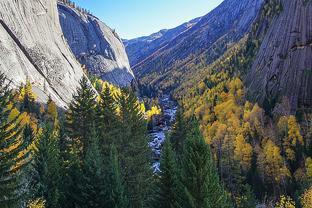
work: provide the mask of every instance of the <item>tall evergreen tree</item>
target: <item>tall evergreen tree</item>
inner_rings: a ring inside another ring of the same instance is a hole
[[[9,116],[14,108],[12,107],[12,103],[14,107],[14,104],[11,96],[12,94],[10,89],[9,91],[9,84],[3,74],[0,74],[0,203],[1,207],[6,208],[11,208],[20,207],[21,200],[24,193],[23,188],[23,180],[21,177],[24,172],[25,166],[30,160],[28,147],[29,145],[29,138],[31,135],[26,134],[26,131],[23,137],[23,126],[21,123],[25,114],[21,115],[16,115],[13,119],[9,119]]]
[[[62,167],[62,175],[64,179],[62,185],[61,190],[62,194],[61,199],[63,208],[67,208],[80,207],[81,199],[81,191],[82,190],[77,187],[82,187],[83,180],[82,179],[82,163],[80,155],[80,151],[79,146],[72,142],[68,144],[65,144],[65,150],[61,151],[62,158],[63,162]]]
[[[118,138],[119,132],[118,126],[119,124],[117,114],[117,104],[115,99],[111,93],[109,86],[105,86],[103,90],[100,94],[100,99],[101,97],[97,110],[97,123],[100,140],[100,144],[104,153],[109,153],[109,149],[111,145],[111,144],[116,143]]]
[[[181,157],[183,150],[183,145],[187,135],[187,122],[184,118],[183,115],[182,110],[180,110],[177,112],[175,124],[174,123],[172,131],[170,135],[170,140],[172,144],[173,149],[177,155],[178,158],[182,158]]]
[[[79,188],[81,191],[80,207],[84,207],[89,208],[89,207],[96,208],[100,208],[105,207],[105,187],[104,183],[105,179],[104,174],[104,166],[99,147],[98,142],[98,138],[96,134],[95,129],[92,129],[92,135],[90,144],[88,147],[83,163],[82,183]]]
[[[120,140],[116,147],[120,154],[121,166],[123,172],[124,182],[126,189],[126,193],[129,200],[129,207],[140,208],[144,206],[148,198],[150,180],[152,175],[150,164],[150,150],[147,145],[146,122],[139,102],[134,94],[127,90],[123,90],[121,94],[118,98],[118,100],[120,111]]]
[[[80,87],[77,91],[77,95],[74,96],[66,116],[68,136],[73,140],[77,140],[81,143],[83,155],[85,155],[89,142],[92,132],[93,124],[95,117],[96,102],[95,97],[95,93],[87,78],[84,76],[80,82]]]
[[[183,190],[180,183],[177,166],[175,159],[174,153],[169,140],[166,140],[163,148],[162,153],[160,165],[160,170],[161,170],[159,174],[158,185],[155,197],[155,207],[160,208],[177,208],[181,207],[181,200],[183,197]]]
[[[107,183],[106,181],[107,187],[107,198],[106,207],[117,208],[127,208],[128,206],[128,200],[125,194],[125,190],[123,185],[122,182],[122,175],[120,169],[120,165],[119,163],[117,150],[115,146],[111,146],[110,156],[109,167],[108,165]]]
[[[22,111],[30,113],[33,113],[35,110],[35,106],[36,96],[33,92],[32,90],[32,86],[29,80],[27,80],[25,86],[23,86],[20,90],[20,100],[22,101],[21,110]]]
[[[185,188],[185,192],[186,196],[184,202],[185,202],[184,206],[190,208],[221,208],[232,207],[228,201],[228,198],[220,184],[218,175],[213,163],[211,156],[209,145],[205,143],[202,135],[201,135],[197,121],[192,121],[190,128],[190,132],[187,137],[185,144],[185,148],[183,153],[182,168],[182,181]]]
[[[41,136],[38,140],[34,152],[34,159],[32,165],[32,190],[34,199],[39,198],[44,198],[45,202],[47,208],[55,208],[60,207],[59,198],[60,200],[60,180],[61,182],[60,173],[60,158],[59,141],[51,127],[47,125],[44,129],[45,129]]]

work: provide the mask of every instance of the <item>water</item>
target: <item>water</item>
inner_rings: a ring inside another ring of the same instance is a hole
[[[171,100],[169,95],[165,95],[159,99],[159,102],[162,109],[162,115],[158,117],[154,123],[155,123],[152,130],[149,133],[151,139],[149,143],[149,146],[152,150],[153,165],[152,166],[153,172],[156,173],[160,171],[160,162],[161,150],[167,134],[169,133],[174,122],[177,110],[177,103],[172,100]]]

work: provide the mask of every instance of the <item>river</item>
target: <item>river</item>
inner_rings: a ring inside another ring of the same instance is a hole
[[[152,168],[154,173],[156,173],[160,171],[160,162],[161,150],[166,137],[170,131],[175,120],[175,118],[177,110],[177,103],[171,99],[169,95],[163,95],[163,96],[159,98],[159,103],[162,110],[162,114],[161,115],[157,117],[156,121],[155,121],[152,129],[149,133],[150,137],[149,146],[151,148],[152,152],[153,163]]]

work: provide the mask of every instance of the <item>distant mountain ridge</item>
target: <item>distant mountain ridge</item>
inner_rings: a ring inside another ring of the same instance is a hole
[[[199,17],[172,29],[164,29],[150,35],[129,40],[124,40],[124,42],[131,66],[134,66],[158,50],[166,44],[170,42],[172,39],[189,29],[200,21],[201,17]]]
[[[209,64],[221,56],[224,52],[248,33],[262,6],[264,0],[226,0],[212,11],[198,20],[192,27],[179,34],[156,50],[153,54],[142,60],[133,60],[130,50],[132,46],[126,43],[126,47],[131,63],[138,62],[132,67],[136,76],[146,83],[156,84],[162,88],[166,88],[178,85],[178,81],[187,69],[185,66],[194,63],[196,66],[198,63]],[[147,44],[147,47],[152,44]]]

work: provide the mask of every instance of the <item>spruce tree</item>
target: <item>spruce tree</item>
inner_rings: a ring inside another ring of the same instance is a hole
[[[185,148],[183,154],[181,176],[183,184],[185,188],[185,193],[184,206],[190,208],[223,208],[232,207],[228,200],[228,198],[220,184],[218,175],[213,163],[211,156],[209,145],[205,143],[202,135],[201,135],[197,121],[192,121],[189,134],[185,143]]]
[[[82,177],[83,176],[82,171],[82,163],[80,155],[80,151],[79,146],[74,143],[71,142],[70,144],[64,144],[66,145],[66,149],[62,152],[61,153],[63,162],[62,167],[62,175],[64,179],[62,185],[61,189],[62,195],[61,197],[62,205],[65,208],[80,207],[82,197],[81,196],[81,191],[82,190],[77,187],[82,187],[83,182]]]
[[[183,190],[180,183],[177,166],[175,159],[174,153],[169,140],[166,140],[163,148],[162,153],[160,165],[160,169],[159,178],[157,184],[158,185],[155,196],[155,207],[160,208],[177,208],[181,207],[181,201],[183,194]]]
[[[107,170],[108,170],[106,185],[107,185],[107,198],[106,207],[117,208],[127,208],[128,206],[128,200],[125,194],[125,190],[123,185],[122,182],[122,175],[120,170],[120,166],[119,162],[117,148],[116,150],[115,146],[111,146],[110,155],[109,165]]]
[[[99,147],[98,138],[96,134],[95,130],[93,127],[91,141],[86,153],[85,157],[83,161],[82,176],[82,183],[78,187],[81,191],[80,207],[84,207],[89,208],[89,207],[96,208],[100,208],[105,207],[105,187],[104,180],[105,182],[104,171],[104,166]]]
[[[21,110],[22,111],[30,113],[34,113],[35,109],[35,106],[36,96],[33,92],[32,90],[32,86],[29,80],[27,80],[25,86],[21,88],[21,93],[20,91],[22,101]]]
[[[94,91],[87,78],[84,76],[80,82],[80,86],[77,91],[77,95],[74,96],[66,116],[68,136],[73,140],[77,140],[81,143],[83,156],[85,155],[89,142],[92,132],[93,124],[95,117],[96,102],[95,98],[96,96]]]
[[[6,208],[11,208],[20,207],[22,198],[24,191],[23,176],[26,164],[28,164],[30,159],[29,155],[29,151],[28,147],[30,142],[30,138],[28,138],[33,136],[28,134],[28,132],[23,133],[24,128],[21,124],[21,121],[26,114],[15,116],[11,121],[9,118],[10,113],[11,113],[14,105],[14,101],[12,99],[12,93],[9,89],[10,82],[8,82],[3,74],[0,74],[0,162],[0,203],[1,207]]]
[[[55,208],[60,207],[59,198],[60,200],[60,184],[61,180],[60,175],[60,160],[59,141],[51,127],[47,125],[44,129],[44,131],[38,140],[35,147],[34,152],[31,174],[32,191],[34,199],[41,198],[45,199],[45,204],[47,208]]]
[[[178,158],[182,158],[181,157],[183,150],[183,146],[185,139],[186,141],[187,129],[187,123],[183,116],[183,114],[181,110],[180,110],[177,112],[175,124],[174,123],[172,131],[170,135],[170,140],[172,144],[173,149],[175,152]]]
[[[96,117],[98,130],[100,139],[99,142],[103,151],[103,153],[107,153],[107,158],[109,155],[109,150],[111,145],[117,142],[119,131],[118,126],[119,124],[117,114],[117,104],[115,99],[111,93],[110,89],[108,85],[106,85],[103,90],[100,94],[100,99],[101,97],[97,110],[97,115]]]
[[[116,147],[120,154],[121,166],[123,173],[124,182],[127,196],[129,200],[129,207],[139,208],[143,207],[148,199],[149,187],[150,181],[152,174],[150,166],[150,150],[147,145],[147,136],[146,132],[147,128],[146,122],[139,102],[133,92],[124,89],[118,99],[120,111],[120,140]]]

